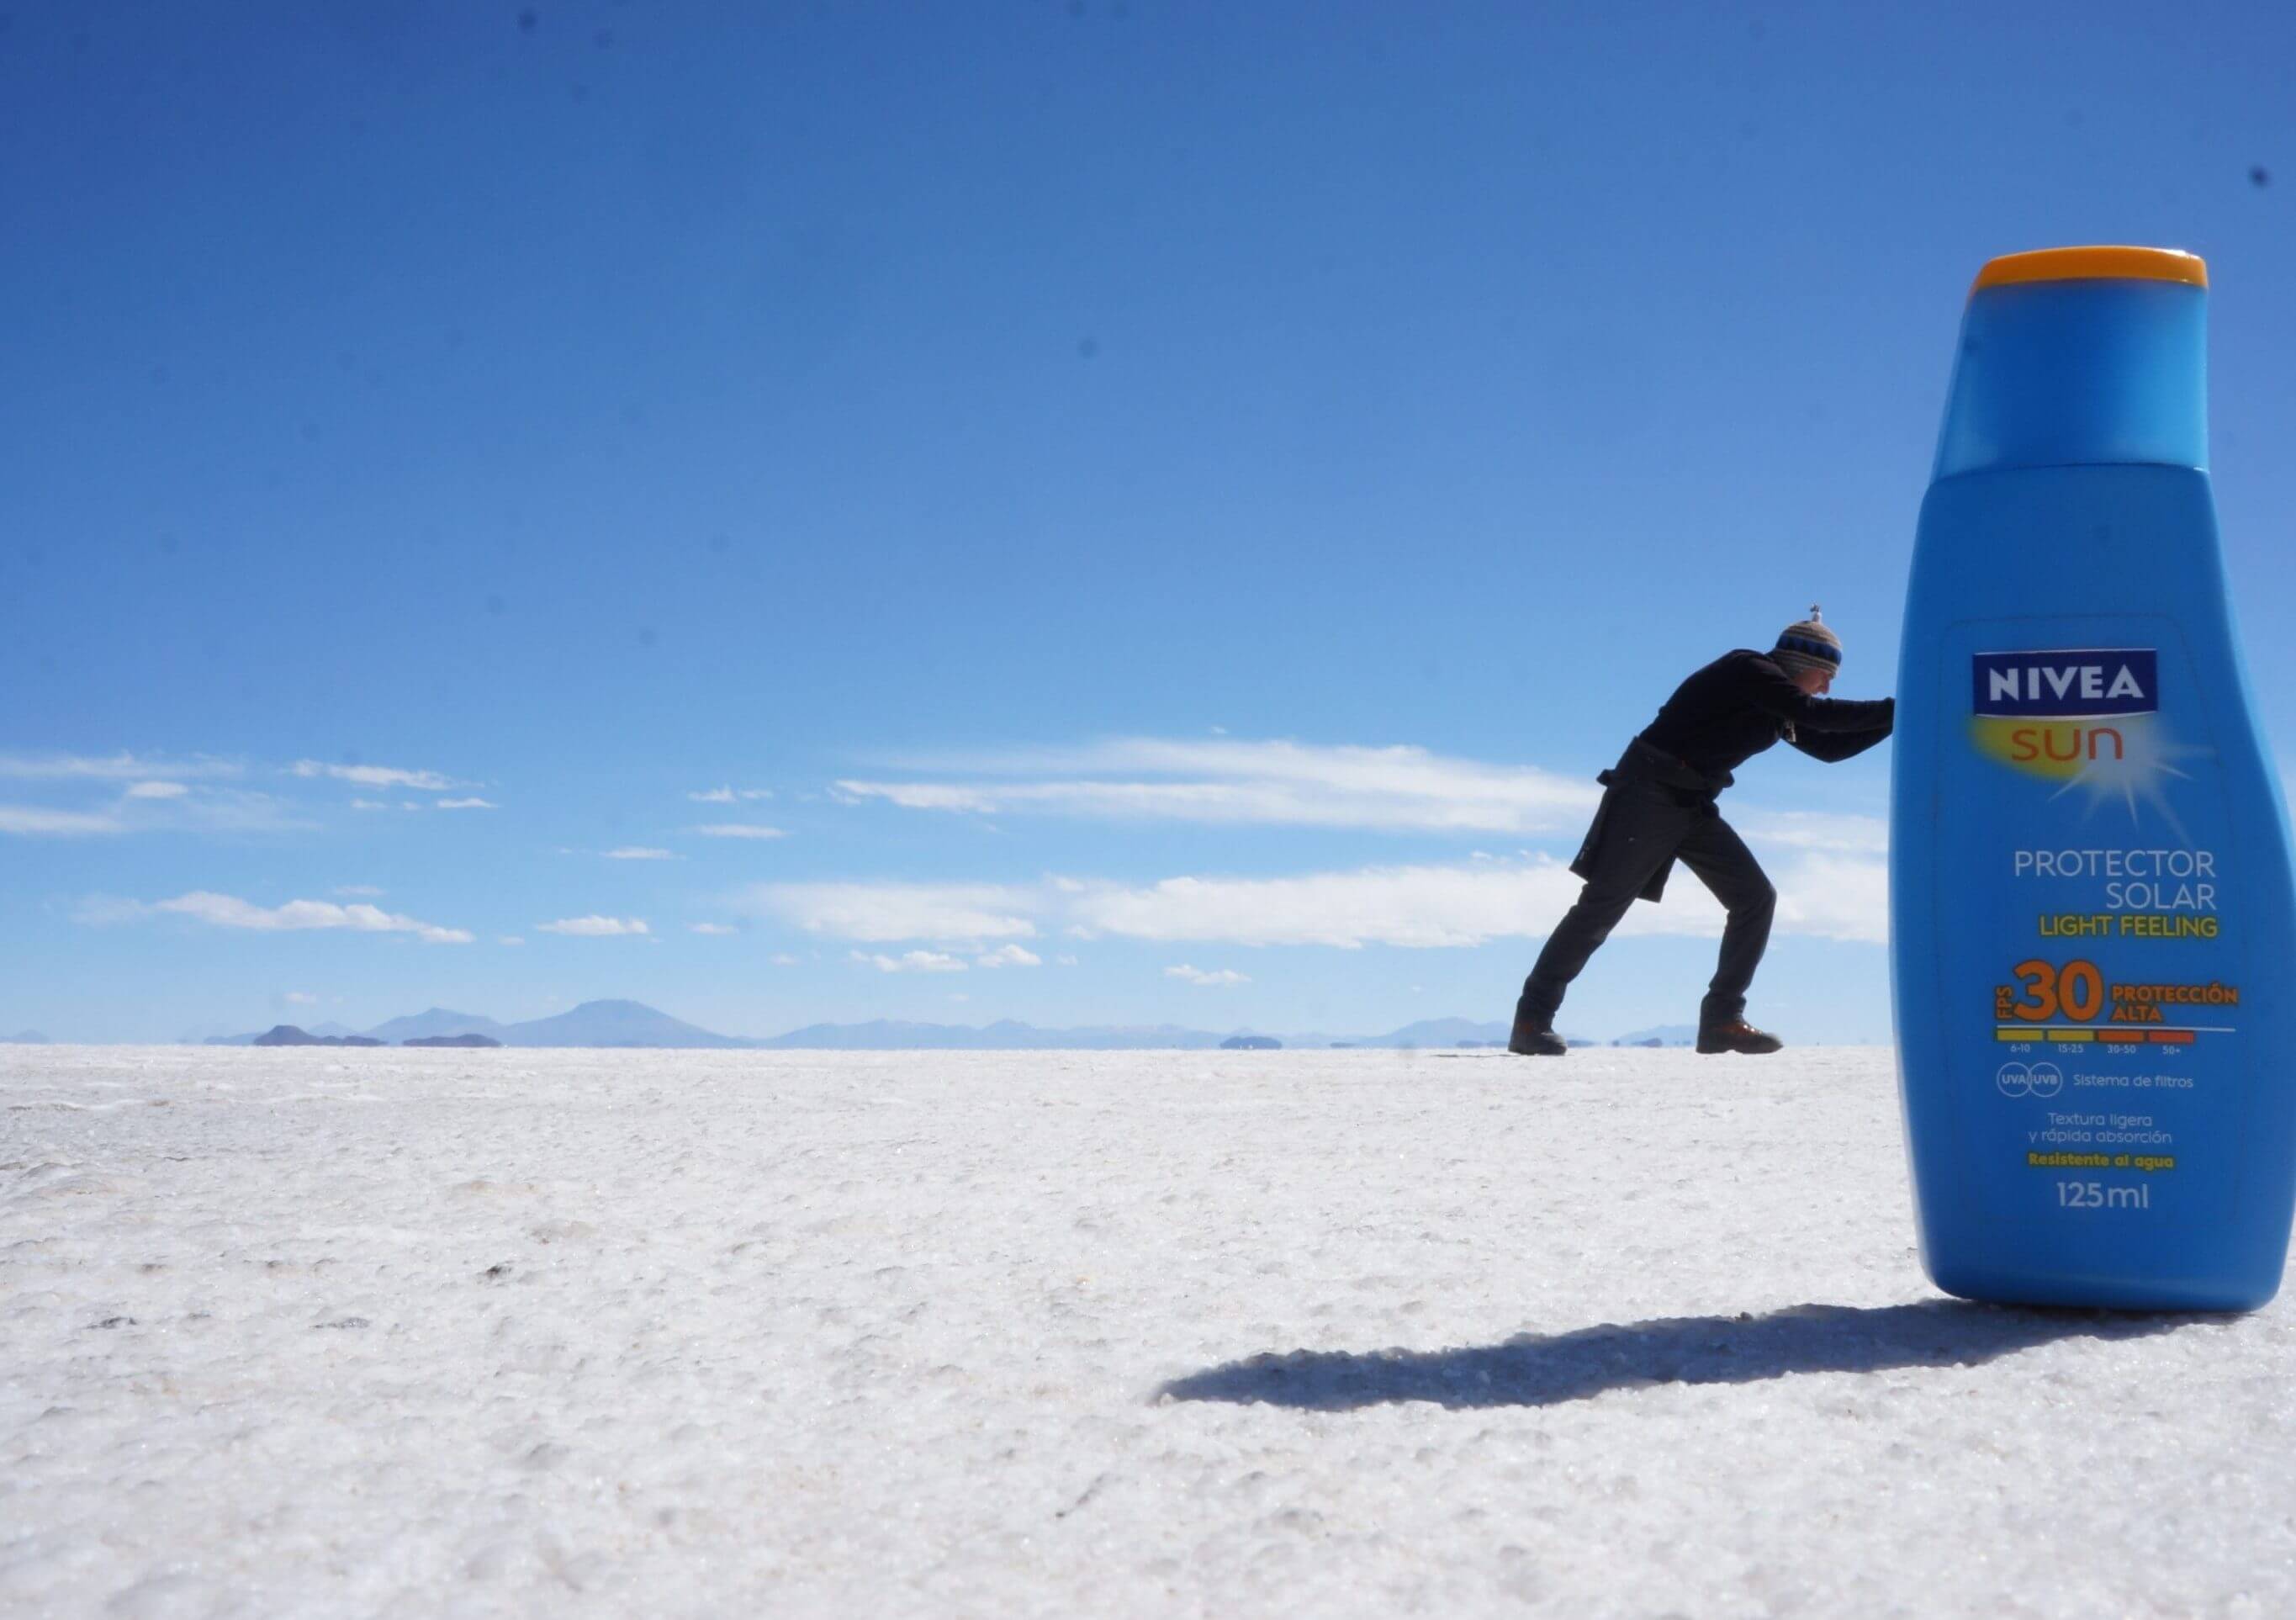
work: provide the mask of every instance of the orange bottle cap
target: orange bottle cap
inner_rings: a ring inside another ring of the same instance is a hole
[[[2209,284],[2205,261],[2197,255],[2177,250],[2128,246],[2080,246],[2024,251],[1993,258],[1981,268],[1971,290],[1972,293],[1994,286],[2028,283],[2085,279],[2126,279],[2174,282],[2205,289]]]

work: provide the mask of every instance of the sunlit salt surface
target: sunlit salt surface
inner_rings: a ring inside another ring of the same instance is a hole
[[[1756,1060],[1600,1049],[1551,1062],[1383,1052],[914,1054],[0,1048],[0,1612],[60,1616],[1628,1614],[2288,1615],[2296,1605],[2296,1340],[2284,1303],[2244,1319],[2139,1319],[1992,1310],[1939,1301],[1917,1271],[1888,1054],[1824,1048]]]

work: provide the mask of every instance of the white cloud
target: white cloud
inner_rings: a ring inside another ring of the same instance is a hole
[[[1889,827],[1884,817],[1807,811],[1766,811],[1758,810],[1732,810],[1730,823],[1750,842],[1771,846],[1882,858],[1887,854]]]
[[[1321,746],[1293,743],[1138,738],[1080,748],[959,759],[950,767],[968,776],[1020,779],[909,782],[840,779],[834,787],[849,802],[874,797],[906,808],[970,813],[1038,812],[1122,820],[1166,819],[1213,824],[1262,824],[1444,833],[1543,833],[1582,824],[1601,794],[1595,783],[1524,766],[1493,765],[1441,756],[1414,746]]]
[[[852,960],[874,966],[883,973],[893,973],[910,971],[940,973],[967,971],[967,964],[958,958],[944,953],[915,949],[897,958],[881,954],[853,951],[849,954]]]
[[[143,759],[126,752],[105,757],[63,755],[29,756],[0,754],[0,777],[38,779],[66,779],[135,780],[154,778],[201,778],[240,775],[242,767],[229,761],[198,756],[187,762]]]
[[[114,835],[128,831],[125,823],[111,813],[49,809],[42,807],[0,804],[0,835],[67,837]]]
[[[1780,895],[1775,927],[1781,933],[1875,944],[1888,943],[1889,888],[1887,863],[1816,853],[1790,868],[1776,881]]]
[[[1035,966],[1042,965],[1042,958],[1016,944],[1008,944],[976,957],[977,965],[984,968],[994,968],[1004,966]]]
[[[663,860],[676,859],[671,851],[655,848],[637,846],[626,846],[603,852],[605,859],[621,860]]]
[[[473,936],[465,930],[444,928],[404,916],[389,914],[370,904],[338,905],[329,901],[296,900],[274,908],[263,908],[242,899],[209,892],[193,892],[152,905],[149,910],[192,917],[216,925],[262,931],[341,930],[376,933],[409,933],[428,943],[469,943]]]
[[[361,811],[377,811],[387,810],[390,807],[387,803],[382,802],[355,798],[349,802],[350,808]]]
[[[1070,914],[1086,932],[1160,942],[1211,941],[1250,945],[1316,944],[1351,949],[1373,943],[1418,948],[1479,945],[1493,938],[1544,934],[1575,898],[1580,884],[1558,862],[1544,857],[1529,864],[1495,868],[1484,864],[1373,868],[1267,878],[1181,876],[1144,886],[1100,885],[1076,899]]]
[[[852,941],[883,942],[919,939],[950,941],[1029,938],[1037,928],[1024,913],[1037,902],[1031,892],[988,884],[758,884],[737,900],[748,909],[814,933]]]
[[[1249,945],[1319,944],[1352,949],[1371,943],[1414,948],[1479,945],[1496,939],[1543,937],[1577,899],[1581,884],[1562,863],[1542,857],[1521,863],[1380,868],[1275,878],[1176,878],[1144,887],[1104,886],[1080,897],[1072,912],[1085,931],[1160,942],[1210,941]],[[1778,932],[1875,944],[1887,941],[1887,880],[1882,862],[1810,854],[1772,874],[1780,892]],[[1635,904],[1616,931],[1620,935],[1717,935],[1725,919],[1721,909],[1686,869],[1677,868],[1662,905]]]
[[[373,885],[355,884],[337,886],[330,892],[340,897],[365,898],[377,898],[384,894],[385,890]]]
[[[1034,886],[884,884],[759,885],[742,899],[752,909],[813,933],[863,942],[927,942],[955,943],[1064,933],[1081,938],[1110,935],[1166,943],[1204,942],[1238,945],[1472,947],[1497,939],[1541,939],[1577,899],[1581,883],[1551,855],[1355,868],[1273,876],[1178,876],[1144,885],[1054,877]],[[1811,850],[1775,864],[1779,933],[1878,944],[1887,939],[1887,870],[1882,861]],[[1721,931],[1723,912],[1687,868],[1677,868],[1662,906],[1636,903],[1619,926],[1619,934],[1714,936]]]
[[[522,936],[512,935],[498,936],[498,943],[506,946],[522,946],[526,942]]]
[[[284,992],[283,1000],[290,1004],[302,1006],[316,1006],[320,999],[316,994],[298,991]]]
[[[209,787],[195,795],[180,782],[142,781],[129,784],[114,802],[98,808],[72,808],[42,805],[0,804],[0,835],[63,837],[136,834],[169,829],[240,834],[282,832],[314,826],[291,813],[287,805],[266,794],[226,787]]]
[[[783,830],[768,826],[751,824],[733,824],[720,823],[698,826],[687,829],[690,833],[710,837],[748,839],[777,839],[786,835]]]
[[[212,785],[215,778],[242,776],[243,768],[233,762],[197,756],[188,761],[168,761],[123,752],[113,756],[0,756],[0,777],[57,783],[83,782],[117,785],[119,796],[104,805],[0,805],[0,835],[80,836],[175,831],[256,835],[307,829],[316,826],[288,802],[265,794]]]
[[[1204,970],[1185,963],[1163,969],[1164,976],[1178,979],[1193,984],[1203,986],[1229,986],[1249,983],[1249,976],[1232,969]]]
[[[644,921],[636,918],[619,918],[593,914],[535,925],[538,931],[569,936],[586,937],[605,937],[646,935],[652,931]]]
[[[771,965],[778,966],[793,966],[801,965],[800,958],[787,953],[777,953],[769,958]]]
[[[690,931],[698,934],[715,936],[733,935],[739,932],[737,928],[728,925],[708,922],[689,924]]]
[[[685,797],[695,802],[731,804],[739,801],[754,801],[774,798],[774,791],[752,789],[735,790],[726,785],[711,790],[688,793]]]
[[[500,806],[480,797],[437,800],[436,808],[444,810],[496,810]]]
[[[1030,790],[1015,787],[1001,794],[994,789],[942,784],[905,784],[841,780],[833,785],[835,795],[847,803],[858,803],[869,798],[881,798],[901,808],[992,813]]]
[[[416,791],[447,791],[459,785],[437,772],[363,765],[335,765],[304,759],[291,766],[292,774],[304,777],[324,777],[376,788],[396,786]]]

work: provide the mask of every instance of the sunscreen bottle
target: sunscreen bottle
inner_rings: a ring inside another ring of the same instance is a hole
[[[2283,790],[2259,734],[2232,619],[2206,464],[2204,263],[2180,251],[2103,246],[2011,254],[1986,264],[1969,296],[1933,478],[1922,509],[1901,644],[1891,810],[1892,970],[1902,1096],[1924,1268],[1947,1293],[1998,1302],[2127,1308],[2253,1309],[2277,1291],[2296,1200],[2296,910]]]

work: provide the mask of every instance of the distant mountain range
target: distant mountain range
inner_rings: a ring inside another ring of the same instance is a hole
[[[391,1044],[384,1040],[357,1033],[324,1034],[283,1024],[246,1042],[258,1047],[327,1047],[378,1048]],[[412,1048],[499,1048],[504,1042],[485,1033],[468,1032],[455,1035],[410,1037],[399,1044]],[[239,1038],[231,1038],[221,1045],[237,1043]],[[338,1025],[322,1025],[322,1029],[341,1027]]]
[[[341,1038],[357,1036],[388,1044],[471,1034],[484,1035],[508,1048],[749,1048],[771,1043],[716,1034],[634,1001],[610,999],[585,1003],[564,1014],[506,1025],[489,1017],[435,1007],[417,1015],[392,1019],[365,1032],[348,1031],[332,1024],[308,1030],[310,1036]],[[209,1037],[208,1045],[254,1045],[266,1039],[262,1034]]]
[[[409,1040],[474,1033],[484,1034],[501,1040],[504,1026],[489,1017],[435,1007],[420,1014],[391,1019],[365,1032],[392,1042],[403,1042]]]
[[[1646,1028],[1618,1037],[1609,1044],[1617,1046],[1688,1046],[1695,1043],[1698,1032],[1695,1024],[1668,1024]]]
[[[282,1024],[255,1038],[250,1044],[260,1047],[305,1046],[347,1047],[378,1047],[386,1044],[373,1038],[356,1034],[341,1035],[319,1035],[296,1026]]]
[[[339,1041],[356,1037],[393,1045],[468,1035],[484,1036],[508,1048],[606,1048],[823,1050],[1216,1049],[1238,1038],[1264,1038],[1250,1029],[1211,1032],[1175,1025],[1042,1028],[1009,1019],[978,1027],[882,1019],[856,1024],[817,1024],[774,1037],[760,1039],[718,1035],[632,1000],[608,999],[585,1003],[562,1015],[506,1024],[485,1016],[435,1007],[357,1032],[331,1022],[298,1033]],[[1391,1049],[1505,1045],[1508,1024],[1453,1017],[1417,1022],[1382,1034],[1342,1035],[1312,1032],[1268,1037],[1293,1048],[1361,1048]],[[277,1032],[209,1038],[206,1045],[256,1045]]]

